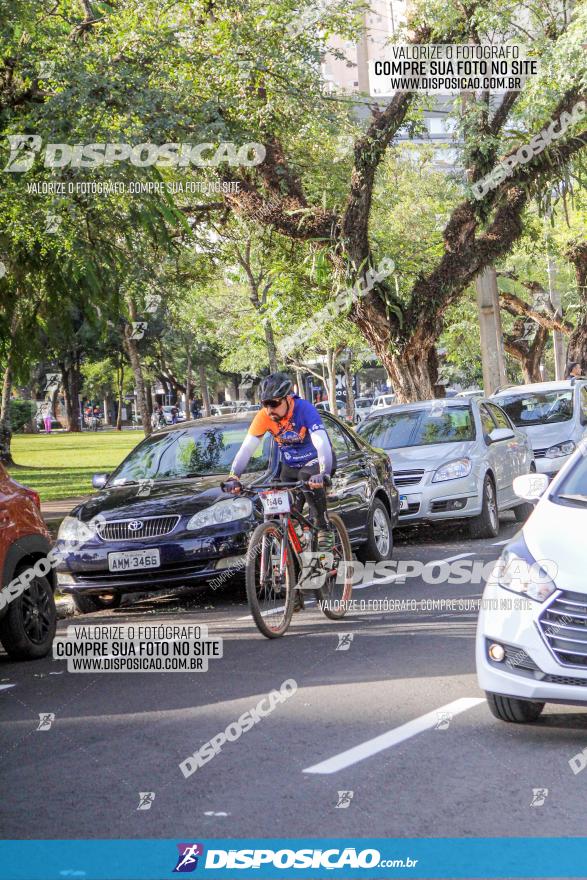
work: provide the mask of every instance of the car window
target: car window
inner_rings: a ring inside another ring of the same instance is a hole
[[[349,438],[341,427],[337,423],[330,419],[324,419],[324,424],[331,442],[332,446],[335,451],[337,458],[348,455],[354,449]]]
[[[581,412],[581,424],[587,424],[587,385],[581,388],[580,402]]]
[[[507,416],[499,406],[492,404],[486,404],[487,408],[489,409],[498,428],[504,428],[512,431],[512,427]]]
[[[133,450],[113,474],[109,481],[110,485],[119,485],[144,479],[161,480],[179,478],[187,476],[207,476],[228,473],[234,458],[248,430],[248,422],[211,424],[155,435]],[[272,439],[269,433],[253,455],[247,468],[247,472],[263,472],[268,466]]]
[[[489,436],[496,426],[492,416],[485,404],[480,407],[480,414],[483,433],[485,437]]]
[[[573,389],[568,389],[555,390],[540,392],[530,392],[526,394],[506,395],[502,396],[496,401],[506,413],[515,425],[522,427],[532,425],[557,423],[570,420],[573,415]]]
[[[475,440],[475,431],[469,406],[440,406],[419,410],[400,411],[370,418],[359,427],[358,433],[373,446],[387,449],[471,440]]]
[[[549,496],[551,500],[556,501],[560,499],[574,503],[580,506],[587,506],[587,457],[581,454],[575,461],[574,465],[566,474],[554,493]]]

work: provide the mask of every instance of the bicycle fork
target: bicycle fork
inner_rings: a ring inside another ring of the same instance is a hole
[[[262,584],[266,584],[268,580],[275,581],[281,588],[285,583],[288,554],[288,543],[292,531],[297,539],[289,518],[286,514],[278,516],[281,522],[281,537],[279,555],[279,573],[275,576],[275,568],[272,547],[273,540],[264,535],[262,541],[261,549],[260,580]]]

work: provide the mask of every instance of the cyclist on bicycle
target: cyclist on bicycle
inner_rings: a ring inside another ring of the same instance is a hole
[[[245,470],[250,459],[268,431],[272,434],[279,448],[280,464],[278,479],[287,482],[302,480],[309,482],[310,491],[304,491],[311,515],[318,529],[317,546],[319,551],[330,551],[334,545],[334,536],[328,519],[325,486],[326,480],[335,472],[335,455],[320,415],[313,405],[292,392],[292,382],[286,374],[278,372],[267,376],[261,384],[260,393],[262,409],[256,415],[251,424],[247,435],[234,459],[229,477],[224,486],[226,491],[238,494],[241,489],[240,477]]]

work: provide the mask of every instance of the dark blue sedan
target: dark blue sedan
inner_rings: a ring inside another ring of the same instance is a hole
[[[71,594],[79,610],[84,612],[118,605],[124,593],[152,591],[222,578],[241,567],[252,527],[257,523],[258,512],[249,498],[227,496],[220,489],[254,414],[246,413],[200,419],[175,425],[151,435],[138,445],[112,474],[95,474],[94,487],[101,490],[71,512],[60,527],[56,545],[64,557],[56,571],[60,591]],[[331,509],[341,513],[358,556],[377,562],[391,557],[399,504],[388,456],[373,448],[337,418],[323,412],[323,420],[337,456],[338,467],[333,482]],[[268,434],[249,464],[242,481],[250,485],[266,483],[278,470],[277,446]]]

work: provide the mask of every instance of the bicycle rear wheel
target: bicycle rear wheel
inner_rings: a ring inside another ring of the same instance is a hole
[[[251,537],[247,553],[246,574],[246,589],[249,606],[254,620],[260,632],[267,638],[278,638],[286,632],[292,617],[294,603],[295,573],[289,553],[283,584],[279,582],[282,537],[283,533],[278,523],[267,521],[257,526]]]
[[[335,534],[334,538],[333,559],[332,568],[321,588],[315,591],[316,598],[320,609],[329,619],[337,620],[343,618],[348,610],[347,605],[352,595],[352,551],[349,536],[343,521],[339,515],[329,512],[329,520]]]

